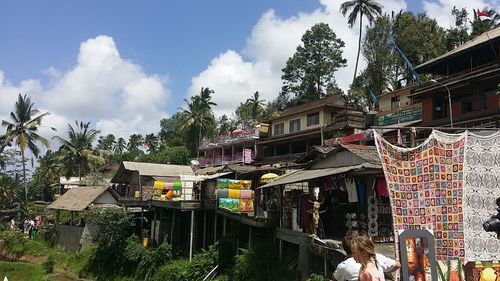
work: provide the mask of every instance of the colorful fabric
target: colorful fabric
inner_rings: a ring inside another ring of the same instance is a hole
[[[217,191],[216,189],[216,194],[217,198],[228,198],[229,194],[229,190],[227,189],[218,189]]]
[[[240,184],[242,189],[251,189],[252,187],[252,181],[250,180],[240,180]]]
[[[219,189],[229,188],[229,179],[223,179],[219,178],[218,180],[217,178],[217,182],[216,187]]]
[[[253,212],[254,210],[253,200],[251,199],[240,199],[239,202],[239,211],[242,212]]]
[[[436,259],[443,260],[465,257],[464,234],[464,216],[463,201],[465,133],[454,135],[432,132],[428,139],[419,146],[414,148],[400,148],[389,143],[375,131],[375,140],[379,154],[381,158],[390,196],[395,231],[400,231],[408,229],[426,229],[432,231],[436,239]]]
[[[241,189],[241,184],[239,180],[229,180],[229,187],[227,188],[232,189]]]
[[[240,198],[243,199],[252,199],[254,197],[253,194],[254,193],[253,190],[241,190],[240,194]]]
[[[173,185],[173,189],[176,190],[181,190],[182,188],[182,182],[174,182]]]
[[[465,261],[487,261],[500,259],[500,241],[494,232],[485,232],[481,224],[491,216],[496,214],[496,199],[500,194],[500,132],[495,133],[487,136],[482,136],[469,133],[466,143],[465,160],[465,186],[464,201],[465,223],[464,227],[465,237]]]
[[[226,209],[233,212],[239,212],[240,203],[239,205],[239,203],[240,199],[221,198],[219,200],[219,207],[222,208]]]
[[[389,193],[387,187],[387,185],[385,179],[379,179],[381,178],[377,179],[376,180],[376,186],[377,194],[382,197],[389,197]]]
[[[241,190],[237,189],[229,189],[228,196],[228,198],[239,199],[241,194]]]

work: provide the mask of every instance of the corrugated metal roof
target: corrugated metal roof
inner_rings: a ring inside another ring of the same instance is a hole
[[[301,105],[290,107],[279,113],[278,117],[272,119],[277,119],[281,118],[295,114],[313,109],[318,108],[325,106],[335,106],[335,102],[339,99],[343,99],[343,101],[344,105],[341,107],[345,107],[345,98],[341,95],[332,95],[334,96],[330,96]]]
[[[108,191],[108,187],[95,187],[86,187],[71,189],[69,190],[46,208],[53,209],[73,211],[82,211],[95,201],[99,196]]]
[[[419,71],[419,70],[437,62],[446,58],[467,50],[468,49],[478,46],[482,44],[487,44],[491,40],[500,37],[500,27],[491,30],[480,35],[472,39],[450,51],[444,54],[426,62],[415,67],[415,70]]]
[[[372,164],[381,165],[381,161],[378,154],[376,147],[374,146],[359,145],[353,144],[341,144],[342,147],[348,150],[356,155],[361,158]]]
[[[141,175],[150,176],[178,176],[181,174],[194,174],[192,168],[189,166],[181,165],[161,164],[151,163],[133,162],[123,161],[122,163],[123,167],[127,170],[134,171],[138,171]]]
[[[291,184],[293,183],[304,182],[311,179],[319,178],[332,175],[344,173],[357,170],[368,169],[381,169],[381,165],[376,165],[369,163],[352,166],[333,168],[318,169],[304,170],[300,170],[296,172],[284,175],[271,182],[260,187],[258,189],[262,188],[266,188],[281,185]]]

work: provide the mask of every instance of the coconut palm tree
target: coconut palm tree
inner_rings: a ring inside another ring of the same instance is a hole
[[[39,191],[42,195],[42,199],[46,201],[53,199],[54,192],[59,183],[59,179],[61,175],[63,166],[58,160],[58,155],[54,151],[48,150],[43,157],[39,157],[38,162],[38,166],[35,170],[33,177],[33,184],[39,187]]]
[[[127,146],[128,151],[138,151],[139,147],[143,142],[143,138],[141,134],[133,134],[129,136],[129,140]]]
[[[127,144],[124,138],[122,137],[120,137],[116,142],[115,146],[114,147],[114,152],[117,154],[121,154],[125,152],[127,148]]]
[[[93,149],[92,144],[95,140],[100,132],[99,130],[90,128],[90,122],[86,123],[75,121],[76,127],[74,127],[70,124],[68,124],[69,128],[68,133],[68,140],[57,136],[53,138],[58,139],[61,145],[58,158],[64,165],[63,169],[65,176],[71,176],[78,175],[79,179],[83,176],[94,168],[105,163],[105,160],[97,153]]]
[[[340,12],[345,16],[349,11],[351,11],[348,17],[348,24],[351,29],[356,21],[359,13],[359,36],[357,57],[356,62],[353,80],[352,84],[354,85],[355,80],[357,73],[361,45],[363,21],[363,15],[367,18],[370,24],[371,25],[375,18],[375,17],[381,15],[383,6],[377,2],[373,0],[350,0],[341,4],[340,8]]]
[[[16,185],[15,183],[10,177],[6,176],[0,176],[0,206],[5,207],[10,207],[11,204],[16,190]]]
[[[14,141],[21,151],[21,155],[23,170],[23,184],[25,196],[25,202],[27,205],[28,195],[26,181],[26,161],[25,152],[27,148],[31,151],[33,155],[38,156],[39,152],[39,149],[36,143],[39,142],[48,148],[48,140],[38,134],[38,129],[41,125],[43,117],[47,116],[50,113],[43,113],[35,117],[39,112],[37,109],[33,108],[34,104],[28,96],[19,94],[18,99],[15,104],[15,111],[10,113],[11,121],[2,120],[2,126],[6,128],[6,132],[3,137],[5,145]]]
[[[251,98],[247,99],[246,102],[250,107],[251,108],[252,118],[255,124],[257,122],[257,118],[260,112],[261,113],[262,112],[265,100],[261,100],[260,97],[260,95],[258,91],[256,91]]]
[[[197,156],[199,159],[199,144],[202,137],[202,132],[205,132],[205,136],[209,132],[215,128],[215,120],[212,109],[212,106],[216,106],[217,104],[211,101],[211,94],[215,92],[207,88],[202,88],[199,95],[191,97],[191,101],[184,100],[188,108],[180,108],[181,112],[182,119],[182,123],[181,130],[190,129],[194,131],[197,135]]]

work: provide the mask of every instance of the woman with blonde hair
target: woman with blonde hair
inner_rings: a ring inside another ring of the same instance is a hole
[[[369,237],[363,236],[357,236],[352,239],[353,256],[357,262],[361,264],[361,268],[359,272],[359,281],[385,281],[384,276],[380,273],[373,242],[371,241]]]

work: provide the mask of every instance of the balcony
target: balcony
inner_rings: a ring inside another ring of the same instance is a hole
[[[224,135],[219,136],[211,139],[201,139],[199,150],[205,150],[211,148],[238,143],[251,140],[259,139],[260,134],[260,128],[253,128],[251,129],[237,130],[230,134]]]
[[[218,156],[211,158],[203,158],[199,160],[199,162],[201,167],[212,166],[228,164],[243,163],[244,161],[244,157],[243,153],[236,153],[232,155]],[[251,156],[251,162],[254,162],[256,156],[254,151],[252,151]]]

